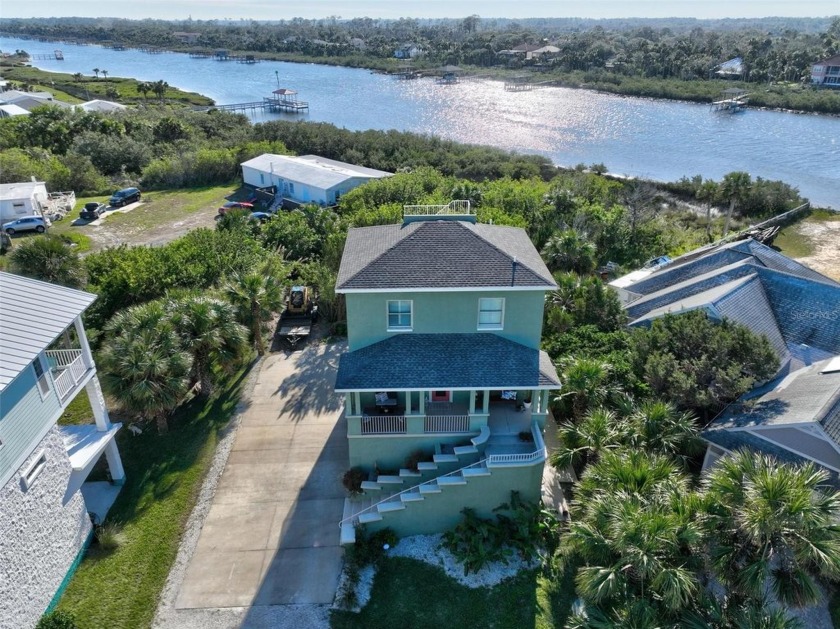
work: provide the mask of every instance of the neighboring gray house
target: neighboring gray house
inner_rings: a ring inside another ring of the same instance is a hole
[[[91,513],[95,519],[103,519],[125,479],[115,436],[121,425],[110,422],[81,317],[96,295],[0,272],[0,627],[33,628],[42,614],[56,602],[92,537]],[[66,408],[84,390],[93,411],[93,424],[60,426],[56,423]],[[111,481],[85,482],[104,453]]]
[[[750,239],[697,249],[658,269],[636,271],[612,282],[624,304],[633,326],[649,325],[651,321],[666,314],[702,309],[713,319],[728,318],[766,336],[780,357],[780,370],[773,381],[746,394],[715,419],[701,435],[710,443],[703,469],[712,465],[723,454],[743,447],[767,452],[783,460],[798,462],[813,460],[836,475],[840,468],[840,357],[840,284],[786,257],[761,243]]]
[[[840,358],[835,357],[799,369],[743,396],[710,424],[701,435],[710,444],[703,465],[704,470],[710,467],[724,454],[743,448],[766,452],[788,462],[799,463],[806,461],[814,462],[828,470],[835,482],[840,471]]]
[[[314,155],[296,156],[287,156],[272,154],[264,154],[241,164],[244,183],[255,188],[276,187],[276,197],[300,203],[315,203],[321,205],[332,205],[338,202],[340,196],[371,180],[391,176],[388,172],[367,168]]]

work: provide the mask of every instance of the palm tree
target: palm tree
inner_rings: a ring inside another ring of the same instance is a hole
[[[672,403],[654,400],[644,402],[635,408],[625,425],[626,444],[631,447],[643,448],[649,452],[671,456],[685,465],[691,457],[703,451],[703,443],[698,434],[696,418],[689,412],[680,412]]]
[[[78,254],[69,247],[58,237],[47,235],[28,239],[15,248],[10,256],[10,270],[17,274],[73,288],[80,288],[85,287],[86,281],[83,264]]]
[[[555,467],[564,468],[572,465],[578,475],[586,465],[597,462],[602,452],[619,447],[622,440],[615,413],[602,407],[598,407],[588,411],[581,421],[577,423],[567,421],[560,425],[558,432],[560,447],[552,453],[551,462]]]
[[[101,70],[99,68],[95,68],[91,71],[93,71],[96,77],[97,79]]]
[[[561,393],[553,400],[575,420],[581,419],[588,409],[602,404],[619,391],[610,381],[612,366],[604,361],[582,357],[571,357],[561,362]]]
[[[274,313],[281,309],[284,298],[284,289],[270,267],[266,266],[262,269],[250,273],[234,275],[224,287],[223,291],[229,301],[237,308],[239,321],[249,327],[253,346],[260,356],[264,355],[265,349],[262,330],[264,323],[270,319]]]
[[[160,434],[168,431],[167,417],[183,399],[188,390],[188,378],[192,362],[190,354],[182,350],[181,341],[168,318],[166,311],[160,302],[152,302],[121,311],[105,327],[106,338],[99,359],[103,387],[128,411],[135,413],[144,420],[155,420]]]
[[[77,82],[81,82],[83,76],[81,72],[77,72],[72,75],[73,79]]]
[[[732,215],[738,203],[744,200],[752,185],[751,177],[747,172],[737,171],[725,175],[720,187],[721,194],[729,200],[729,206],[726,218],[723,235],[725,237],[728,232]]]
[[[162,103],[164,95],[169,87],[168,83],[162,80],[160,80],[151,84],[151,89],[159,98]]]
[[[588,467],[581,480],[575,505],[579,515],[571,524],[568,533],[561,540],[560,555],[562,560],[580,562],[575,584],[579,595],[597,616],[605,618],[641,603],[646,617],[655,622],[639,624],[619,622],[620,626],[659,626],[673,623],[672,619],[691,608],[700,589],[697,573],[701,558],[694,552],[702,541],[702,529],[697,515],[696,502],[690,492],[688,479],[668,458],[637,452],[607,452],[597,464]]]
[[[189,296],[173,302],[170,307],[170,320],[181,341],[182,347],[192,356],[192,368],[190,374],[190,386],[199,385],[199,394],[205,398],[212,393],[213,385],[211,374],[214,368],[227,369],[238,363],[244,349],[247,345],[247,329],[237,321],[235,309],[229,304],[220,300],[201,296]]]
[[[143,95],[144,99],[146,99],[149,92],[153,91],[151,83],[147,82],[138,82],[136,86],[137,92]]]
[[[828,474],[809,463],[799,467],[782,464],[767,455],[742,451],[720,461],[703,480],[710,537],[713,541],[711,549],[711,563],[718,577],[736,593],[756,599],[761,599],[768,581],[777,599],[786,604],[801,605],[817,601],[820,595],[814,576],[840,577],[840,493],[827,489]]]
[[[542,255],[551,271],[574,271],[580,274],[586,274],[592,272],[596,266],[596,248],[594,244],[582,237],[575,230],[565,230],[549,238],[542,251]]]
[[[102,73],[103,77],[103,78],[107,78],[108,74],[108,71],[103,69],[103,70],[99,71]]]

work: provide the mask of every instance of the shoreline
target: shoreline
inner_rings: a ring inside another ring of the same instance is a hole
[[[374,73],[392,76],[396,74],[398,69],[393,66],[400,61],[393,58],[384,59],[362,56],[348,58],[361,60],[361,63],[341,63],[336,61],[349,57],[320,57],[302,58],[297,55],[289,55],[242,50],[229,50],[230,57],[250,55],[258,61],[270,61],[287,63],[308,64],[364,70]],[[601,89],[590,84],[570,81],[566,78],[551,78],[541,84],[546,87],[559,87],[592,91],[597,93],[656,101],[677,102],[708,105],[714,101],[714,96],[695,99],[665,96],[652,96],[637,90],[624,90]],[[466,77],[504,82],[507,78],[520,75],[528,69],[512,70],[504,68],[494,68],[492,72],[481,74],[476,66],[464,66],[474,73],[463,75]],[[834,118],[840,118],[840,111],[826,112],[780,106],[749,105],[748,109],[797,114],[809,114]],[[72,45],[97,46],[108,50],[114,47],[84,40],[55,40],[11,34],[0,30],[0,37],[5,37],[54,44],[66,43]],[[196,53],[212,54],[212,52],[201,48],[189,47],[181,49],[148,47],[156,49],[156,54],[183,54],[188,55]],[[433,68],[417,68],[423,79],[437,75]],[[129,51],[144,52],[142,48],[135,46],[128,46],[123,49]],[[706,81],[686,81],[685,84],[705,85]],[[655,80],[653,85],[668,85],[668,80]],[[745,84],[745,88],[754,85],[756,89],[763,89],[762,84]],[[374,59],[382,63],[373,63]]]

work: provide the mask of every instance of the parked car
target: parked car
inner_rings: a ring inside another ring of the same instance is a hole
[[[233,201],[235,202],[227,202],[222,206],[218,208],[218,215],[224,215],[229,209],[242,209],[253,210],[254,206],[251,202],[239,202]]]
[[[257,211],[251,213],[249,217],[251,220],[255,220],[261,223],[265,223],[272,218],[273,214],[267,212]]]
[[[121,207],[140,200],[141,198],[141,194],[140,190],[134,187],[130,187],[119,190],[113,194],[110,198],[108,202],[111,207]]]
[[[34,231],[38,233],[44,233],[47,227],[51,227],[51,222],[47,219],[37,216],[24,217],[7,223],[2,225],[3,231],[9,235],[13,235],[20,232],[30,231]]]
[[[80,213],[80,218],[84,220],[95,220],[105,213],[107,209],[106,205],[104,203],[94,202],[87,202]]]

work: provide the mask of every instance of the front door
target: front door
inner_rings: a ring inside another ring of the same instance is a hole
[[[432,391],[431,396],[431,402],[450,402],[451,398],[451,391]]]

